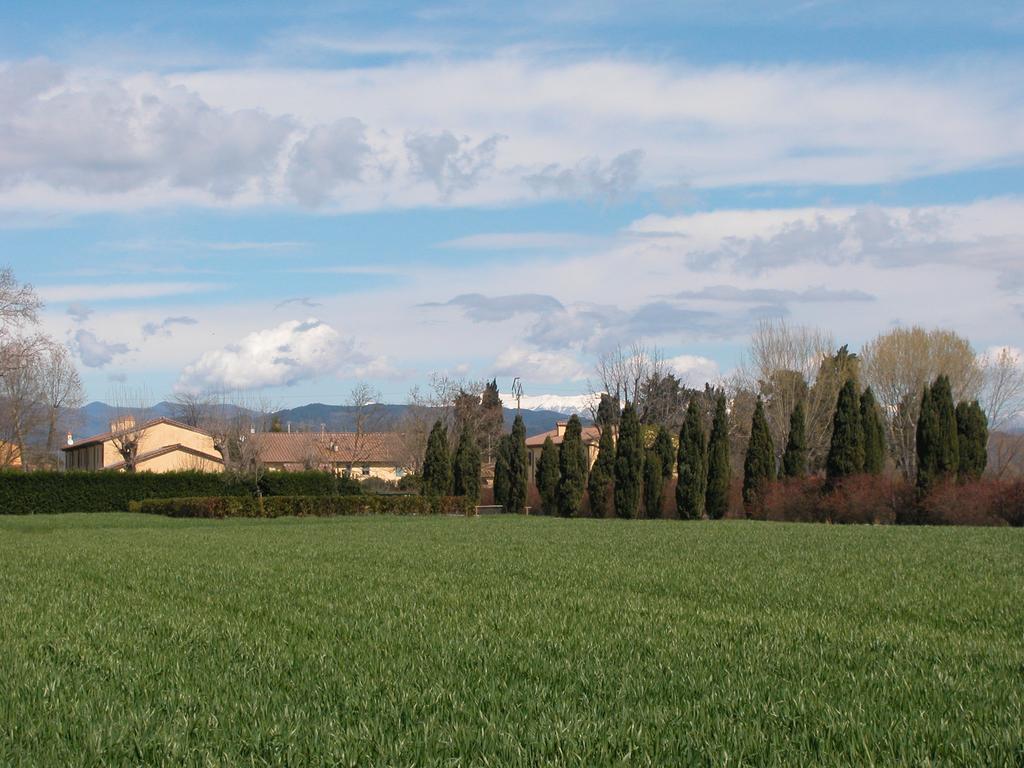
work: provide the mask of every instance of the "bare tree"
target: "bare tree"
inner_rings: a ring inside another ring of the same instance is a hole
[[[984,378],[981,366],[968,340],[949,330],[928,330],[918,327],[895,329],[865,344],[861,351],[861,364],[864,381],[871,386],[886,418],[889,447],[898,467],[905,476],[912,477],[916,471],[916,427],[923,388],[943,373],[949,377],[955,401],[972,400],[978,397]]]
[[[458,435],[456,427],[456,404],[461,393],[483,393],[486,383],[451,377],[446,374],[433,373],[425,390],[416,385],[409,391],[406,412],[398,425],[403,447],[403,454],[400,458],[408,468],[418,472],[422,463],[431,426],[439,418],[448,428],[450,448],[454,448]]]
[[[51,456],[58,449],[59,435],[63,421],[67,418],[68,412],[81,406],[84,400],[84,392],[81,380],[72,360],[69,352],[65,346],[51,341],[43,348],[40,364],[41,386],[46,411],[47,427],[46,452]]]
[[[178,392],[173,395],[171,402],[172,414],[176,420],[191,427],[200,427],[207,418],[211,409],[214,405],[214,400],[208,393],[194,392]]]
[[[353,463],[364,462],[369,459],[369,441],[366,435],[380,430],[384,412],[380,404],[381,396],[380,392],[364,382],[359,382],[352,389],[349,397],[348,404],[354,411],[354,428],[353,447],[351,459]]]
[[[790,414],[801,399],[805,406],[806,429],[809,451],[816,456],[822,453],[831,433],[831,422],[841,381],[835,387],[822,376],[822,364],[837,347],[831,334],[818,328],[790,325],[781,319],[768,319],[759,323],[751,336],[750,345],[739,366],[737,380],[732,383],[732,390],[743,390],[760,394],[764,400],[765,411],[777,456],[781,456],[788,437]]]
[[[212,436],[215,448],[221,456],[226,471],[243,475],[253,480],[258,491],[260,479],[265,470],[263,459],[265,435],[270,429],[274,407],[269,399],[263,396],[234,392],[222,392],[200,396],[206,404],[201,422],[198,426]]]
[[[35,324],[38,320],[38,312],[43,305],[31,285],[18,283],[12,271],[9,267],[0,268],[0,339],[8,335],[12,329],[20,328],[27,324]]]
[[[6,361],[0,375],[0,439],[15,447],[24,470],[30,469],[30,460],[27,449],[28,441],[32,432],[45,424],[44,394],[42,382],[41,359],[39,354],[40,342],[36,337],[7,339],[0,347],[0,355]]]
[[[135,472],[143,440],[148,431],[149,398],[144,389],[118,388],[111,399],[114,410],[114,419],[110,426],[110,441],[124,463],[125,472]]]
[[[989,352],[980,358],[984,379],[981,401],[987,417],[991,433],[1000,432],[1010,426],[1024,411],[1024,355],[1019,351],[1006,346]],[[1024,452],[1024,433],[990,435],[990,458],[988,471],[998,477],[1004,476]]]
[[[657,347],[649,347],[637,341],[626,348],[620,345],[599,355],[594,371],[600,391],[591,386],[591,392],[598,400],[601,392],[609,394],[621,403],[636,402],[640,395],[642,386],[653,378],[661,378],[665,372],[665,362],[662,354]]]

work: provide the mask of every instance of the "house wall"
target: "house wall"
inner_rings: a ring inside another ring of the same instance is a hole
[[[180,444],[213,456],[219,455],[215,448],[212,436],[179,427],[172,424],[160,423],[146,429],[141,437],[138,449],[140,455],[170,445]],[[121,462],[122,457],[111,440],[103,443],[103,467]],[[179,464],[186,457],[195,461],[200,461],[199,457],[193,457],[187,454],[180,454],[177,460]],[[205,469],[202,471],[223,471],[223,466],[216,463],[216,469]],[[175,471],[171,469],[150,469],[157,472]],[[174,468],[190,469],[197,468],[191,466],[183,467]],[[156,457],[156,461],[166,457]]]
[[[359,481],[372,477],[381,479],[390,482],[395,482],[407,473],[393,464],[375,463],[356,463],[352,469],[352,476]],[[290,471],[294,466],[281,463],[266,463],[266,468],[270,471]],[[348,466],[344,464],[336,464],[330,467],[324,466],[324,470],[333,471],[342,475]],[[369,474],[363,474],[363,466],[369,466]]]
[[[183,451],[177,450],[138,463],[135,471],[140,471],[160,473],[185,470],[209,472],[219,472],[223,471],[223,465],[219,462],[192,455]]]

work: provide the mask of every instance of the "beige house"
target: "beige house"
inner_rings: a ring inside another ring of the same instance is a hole
[[[112,424],[109,432],[78,441],[68,435],[68,445],[62,449],[65,457],[65,467],[70,470],[124,470],[125,462],[116,445],[128,435],[137,439],[135,471],[162,472],[189,470],[217,472],[223,471],[223,461],[215,447],[213,437],[203,430],[166,418],[158,418],[136,425],[133,418],[128,417]]]
[[[400,433],[386,432],[363,433],[341,432],[279,433],[270,432],[257,434],[251,438],[259,441],[259,455],[264,466],[270,471],[297,471],[307,469],[319,469],[353,477],[362,480],[372,477],[393,482],[404,476],[408,470],[402,457],[406,450]]]
[[[568,421],[558,421],[554,430],[535,435],[526,439],[526,444],[528,455],[528,472],[529,482],[535,482],[535,471],[540,459],[546,437],[551,437],[553,443],[557,446],[562,444]],[[600,430],[595,426],[584,426],[581,431],[582,441],[587,453],[588,463],[587,468],[589,472],[597,458],[600,439]]]

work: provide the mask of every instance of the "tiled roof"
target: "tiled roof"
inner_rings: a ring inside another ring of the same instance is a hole
[[[364,433],[360,435],[349,432],[274,433],[259,433],[252,438],[259,441],[261,461],[266,464],[304,464],[308,458],[315,458],[317,462],[336,464],[381,463],[401,466],[404,447],[401,433],[389,432]]]
[[[129,430],[141,431],[152,427],[159,424],[166,424],[201,434],[206,435],[210,434],[206,431],[166,417],[158,417],[134,426],[130,427]],[[88,445],[105,442],[111,439],[114,433],[109,431],[80,440],[76,440],[73,445],[66,446],[61,449],[64,451],[68,451]]]
[[[558,428],[533,436],[526,439],[526,447],[539,447],[543,445],[546,438],[550,436],[554,444],[558,445],[562,443],[563,437],[558,434]],[[587,445],[600,443],[600,430],[595,426],[587,426],[582,428],[581,435],[583,444]]]

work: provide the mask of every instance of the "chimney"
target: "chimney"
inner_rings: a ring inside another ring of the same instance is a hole
[[[566,431],[568,421],[556,421],[556,433],[557,437],[563,437]]]
[[[66,443],[69,447],[74,445],[74,441],[72,433],[69,431],[66,435]]]

